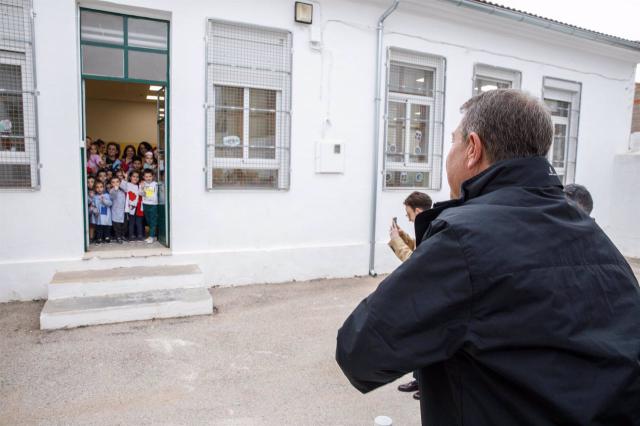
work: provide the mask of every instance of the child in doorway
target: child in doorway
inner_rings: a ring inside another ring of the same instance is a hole
[[[102,160],[98,152],[98,144],[92,143],[87,154],[87,169],[89,173],[94,174],[103,166]]]
[[[129,175],[129,181],[122,181],[120,187],[126,192],[125,211],[128,217],[128,223],[129,241],[142,241],[144,238],[144,213],[142,209],[142,205],[139,186],[140,180],[140,172],[133,170]]]
[[[93,207],[94,219],[96,227],[96,244],[100,244],[104,242],[109,243],[110,241],[110,229],[112,225],[111,214],[110,208],[112,204],[109,194],[105,192],[105,186],[103,182],[97,181],[94,186],[95,194],[93,198]]]
[[[140,193],[142,197],[143,208],[145,220],[149,228],[149,237],[144,241],[151,244],[156,240],[158,215],[158,185],[155,181],[155,172],[151,169],[146,169],[143,173],[144,182],[140,185]]]
[[[96,183],[98,182],[102,182],[105,186],[106,188],[107,180],[107,174],[106,170],[102,169],[98,171],[96,175]]]
[[[134,156],[131,165],[129,169],[129,174],[130,172],[135,171],[139,172],[140,176],[142,176],[142,161],[141,157],[137,156]]]
[[[124,235],[125,228],[124,224],[125,220],[125,212],[126,194],[121,188],[121,180],[117,177],[113,177],[111,180],[111,187],[109,194],[112,202],[111,209],[111,215],[115,240],[118,244],[122,244]]]
[[[145,170],[149,169],[156,170],[156,167],[154,155],[152,151],[148,151],[145,153],[144,160],[143,169]]]

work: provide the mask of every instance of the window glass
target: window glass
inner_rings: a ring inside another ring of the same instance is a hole
[[[122,49],[101,47],[89,45],[82,45],[82,70],[83,74],[87,74],[99,76],[112,77],[124,77],[124,57]]]
[[[156,81],[167,81],[167,55],[163,53],[155,53],[130,50],[128,52],[128,77],[134,79],[140,79]]]
[[[406,104],[402,102],[396,102],[390,101],[388,104],[388,119],[387,142],[386,152],[387,154],[387,160],[391,162],[402,162],[404,159],[404,147],[406,118]]]
[[[2,139],[0,150],[7,151],[25,151],[24,136],[24,111],[22,87],[22,67],[18,65],[0,63],[0,135]]]
[[[563,124],[554,124],[554,134],[552,148],[552,165],[555,167],[564,168],[565,166],[566,141],[567,139],[567,125]]]
[[[272,90],[249,89],[250,102],[249,125],[249,158],[268,159],[276,159],[276,92]]]
[[[215,86],[215,103],[216,107],[215,120],[215,153],[216,157],[225,158],[243,158],[243,96],[244,89],[235,87]]]
[[[428,129],[429,131],[429,113],[430,109],[429,105],[411,104],[410,118],[409,151],[411,162],[426,162],[428,153],[427,148],[427,142],[429,139]]]
[[[387,187],[416,188],[427,188],[431,185],[429,181],[430,177],[429,172],[423,171],[387,171],[385,174],[385,183]]]
[[[81,11],[81,39],[84,41],[89,41],[106,43],[124,45],[124,17],[110,14],[88,11]]]
[[[164,22],[155,21],[144,19],[128,18],[127,26],[128,34],[128,46],[166,50],[168,46],[167,44],[168,34],[168,24]]]
[[[425,69],[392,63],[390,68],[389,85],[389,91],[393,92],[426,96],[433,96],[433,71]]]
[[[552,115],[560,117],[568,117],[570,109],[570,102],[549,99],[545,99],[545,103],[549,108]]]
[[[278,179],[278,170],[260,169],[219,168],[214,168],[212,174],[213,185],[230,188],[236,187],[242,188],[247,186],[257,188],[267,188],[271,189],[277,187]]]
[[[492,90],[501,89],[507,89],[512,87],[512,81],[507,81],[478,76],[474,79],[474,94],[478,94],[484,92]]]

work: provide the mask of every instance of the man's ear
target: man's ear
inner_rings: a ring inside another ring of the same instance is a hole
[[[473,169],[480,165],[483,160],[485,155],[483,143],[477,133],[471,131],[467,138],[467,144],[465,154],[465,162],[468,169]]]

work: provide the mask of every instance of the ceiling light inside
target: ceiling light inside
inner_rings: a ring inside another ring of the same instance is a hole
[[[150,92],[151,91],[157,91],[161,90],[163,86],[151,85],[149,87]]]

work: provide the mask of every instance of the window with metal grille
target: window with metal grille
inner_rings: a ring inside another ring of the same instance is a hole
[[[491,90],[502,89],[510,89],[508,88],[520,89],[521,83],[521,73],[518,71],[485,64],[474,64],[473,87],[473,95],[474,95]]]
[[[546,77],[543,80],[543,99],[551,113],[554,129],[553,141],[548,154],[548,158],[563,184],[573,183],[575,179],[575,173],[577,153],[580,105],[581,83]]]
[[[36,110],[36,85],[34,65],[32,5],[31,0],[0,0],[0,190],[34,189],[39,187],[39,182]]]
[[[385,189],[399,188],[439,189],[441,185],[443,130],[444,78],[445,58],[392,48],[388,52],[385,128],[385,150],[384,165]]]
[[[207,40],[206,167],[206,184],[208,189],[232,189],[259,188],[284,190],[289,188],[290,172],[291,39],[291,34],[286,31],[241,24],[212,20],[208,22]]]

